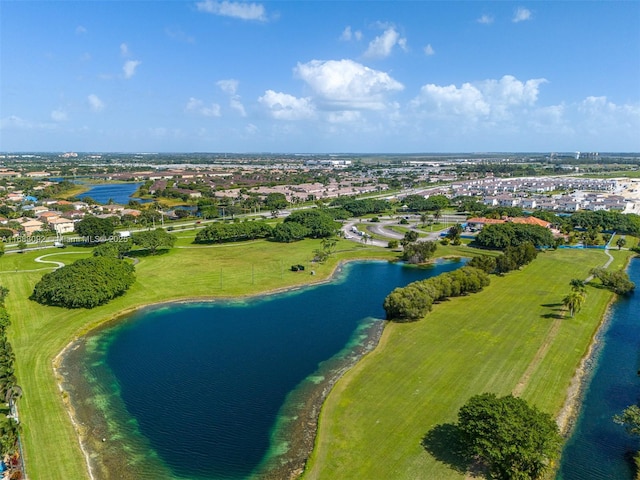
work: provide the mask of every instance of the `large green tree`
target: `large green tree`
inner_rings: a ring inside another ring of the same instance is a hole
[[[46,305],[62,306],[68,308],[91,308],[105,303],[119,295],[123,294],[135,281],[134,268],[130,263],[119,259],[101,256],[97,256],[80,260],[44,275],[36,285],[30,299]]]
[[[539,410],[522,399],[509,395],[498,398],[494,393],[485,393],[471,397],[458,413],[458,426],[466,444],[470,456],[481,458],[486,464],[492,478],[500,480],[530,480],[540,478],[559,453],[562,441],[557,425],[552,416]]]
[[[134,233],[132,237],[133,244],[138,246],[147,251],[153,255],[156,254],[159,248],[172,248],[178,238],[160,227],[158,229],[144,232]]]
[[[108,218],[103,218],[92,216],[88,216],[75,224],[75,230],[80,236],[87,237],[89,242],[96,242],[101,241],[102,238],[111,236],[113,234],[114,230],[113,222]]]

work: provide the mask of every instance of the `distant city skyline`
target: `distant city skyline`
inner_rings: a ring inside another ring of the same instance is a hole
[[[214,1],[64,1],[0,1],[0,151],[305,153],[518,152],[640,152],[640,1],[514,2],[347,1],[258,2]]]

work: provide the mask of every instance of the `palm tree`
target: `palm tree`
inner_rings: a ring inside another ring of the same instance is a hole
[[[570,281],[571,291],[573,292],[577,292],[586,295],[586,286],[585,282],[579,279],[573,279]]]
[[[584,294],[576,291],[573,291],[567,296],[563,299],[563,303],[565,307],[569,309],[571,318],[576,313],[578,313],[582,307],[586,299]]]

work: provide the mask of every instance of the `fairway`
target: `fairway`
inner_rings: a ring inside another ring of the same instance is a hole
[[[33,479],[63,480],[88,478],[85,462],[53,372],[54,359],[71,340],[104,322],[118,317],[124,313],[149,304],[171,300],[221,298],[255,294],[298,286],[327,279],[341,260],[364,258],[394,258],[396,254],[384,249],[368,248],[346,241],[340,242],[334,255],[324,264],[311,264],[314,250],[320,247],[320,242],[311,240],[288,244],[260,241],[219,245],[196,246],[190,243],[194,233],[180,232],[176,248],[167,253],[151,257],[141,257],[136,267],[136,282],[125,295],[92,310],[79,309],[75,310],[43,306],[27,299],[42,275],[53,270],[53,264],[35,263],[36,258],[49,254],[44,260],[67,263],[91,255],[91,248],[47,249],[3,256],[0,260],[0,284],[10,289],[6,303],[12,322],[8,334],[16,356],[16,376],[25,393],[19,404],[23,433],[22,438],[28,476]],[[290,272],[291,264],[307,265],[306,272]]]
[[[431,444],[432,456],[422,444],[424,438],[435,426],[455,422],[457,410],[473,395],[488,391],[503,395],[512,393],[518,385],[523,397],[545,411],[556,414],[562,406],[570,381],[598,326],[611,295],[607,290],[589,287],[585,306],[574,318],[562,317],[561,300],[569,291],[569,281],[574,278],[586,278],[590,268],[604,264],[607,258],[602,251],[558,251],[540,254],[536,260],[521,270],[502,277],[492,276],[492,284],[479,294],[451,299],[436,306],[426,318],[416,323],[389,324],[385,330],[380,346],[340,380],[329,396],[322,410],[316,447],[304,475],[305,479],[343,478],[428,479],[463,479],[466,465],[453,455],[444,437]],[[619,268],[627,253],[617,254],[613,268]]]
[[[337,384],[322,414],[320,436],[306,478],[462,478],[462,474],[430,456],[419,443],[433,425],[454,420],[456,409],[472,395],[487,390],[506,394],[515,388],[553,327],[559,303],[568,290],[570,278],[585,278],[590,267],[602,265],[607,259],[601,251],[562,251],[544,253],[522,271],[492,278],[492,285],[480,294],[454,299],[437,306],[427,319],[413,324],[389,324],[379,347]],[[156,257],[140,257],[136,269],[137,281],[125,295],[92,310],[73,310],[42,306],[28,299],[37,280],[54,266],[35,262],[36,258],[47,255],[44,260],[68,263],[91,254],[90,248],[53,249],[6,255],[0,261],[0,283],[10,289],[7,304],[11,317],[10,337],[16,356],[17,378],[25,393],[20,403],[24,450],[29,478],[59,480],[88,478],[85,462],[53,373],[54,359],[73,338],[123,313],[148,304],[170,300],[231,297],[289,288],[329,278],[339,261],[363,258],[396,258],[397,253],[341,240],[335,253],[325,265],[309,263],[321,242],[310,240],[285,245],[265,241],[203,246],[191,244],[192,233],[180,232],[176,248]],[[548,411],[557,411],[562,404],[568,383],[593,334],[610,296],[606,291],[589,287],[586,307],[573,319],[564,320],[537,367],[529,373],[522,395]],[[468,247],[448,247],[437,250],[439,255],[468,255],[478,252]],[[619,269],[629,252],[613,252]],[[290,272],[292,263],[308,266],[306,272]]]

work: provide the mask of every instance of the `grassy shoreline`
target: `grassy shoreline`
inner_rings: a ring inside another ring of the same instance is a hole
[[[410,324],[389,324],[379,346],[341,379],[323,405],[315,448],[303,478],[370,478],[411,479],[420,478],[465,479],[465,466],[444,455],[434,456],[423,443],[427,433],[437,426],[454,422],[458,408],[472,395],[487,391],[502,395],[511,393],[528,373],[529,377],[521,396],[547,412],[557,412],[562,408],[571,380],[594,338],[612,296],[607,290],[590,287],[587,302],[582,311],[572,319],[561,317],[561,299],[569,292],[569,279],[586,278],[589,268],[605,263],[603,254],[585,252],[569,254],[559,251],[546,253],[521,271],[493,279],[492,285],[479,294],[449,301],[437,306],[424,320]],[[552,332],[552,340],[533,372],[526,371]],[[621,268],[630,254],[612,252],[616,258],[613,268]],[[556,333],[553,329],[554,321],[560,323]]]
[[[16,355],[16,375],[25,393],[20,403],[20,415],[24,427],[23,444],[28,476],[34,479],[44,478],[55,480],[88,478],[87,467],[53,370],[54,360],[71,341],[86,332],[125,313],[154,303],[192,299],[215,299],[262,294],[288,288],[297,288],[307,285],[312,277],[316,281],[326,281],[340,261],[371,258],[394,259],[394,254],[383,249],[367,248],[344,241],[337,246],[343,251],[337,252],[325,265],[314,265],[315,277],[286,271],[291,263],[309,265],[315,248],[319,248],[319,241],[305,241],[289,245],[258,241],[240,245],[216,246],[193,249],[173,249],[169,254],[143,258],[137,267],[137,281],[127,294],[92,310],[70,310],[54,307],[46,307],[27,300],[35,284],[46,271],[19,272],[41,266],[32,261],[44,252],[28,252],[4,257],[0,284],[9,288],[7,307],[12,319],[9,336]],[[78,249],[77,257],[68,250],[59,259],[65,263],[91,254],[90,249]],[[178,245],[190,245],[190,238],[179,240]]]
[[[345,241],[339,243],[339,250],[325,265],[314,265],[315,277],[284,270],[291,264],[308,264],[314,249],[319,248],[319,241],[306,241],[288,245],[257,241],[237,244],[173,250],[165,255],[143,258],[137,267],[138,280],[127,294],[106,305],[92,310],[72,311],[54,307],[45,307],[27,300],[35,284],[44,272],[18,272],[40,266],[32,261],[44,252],[32,252],[4,257],[0,283],[10,289],[7,304],[13,323],[10,329],[10,339],[14,347],[18,380],[26,392],[20,404],[22,421],[25,429],[23,438],[28,475],[34,479],[75,479],[90,478],[84,458],[53,368],[62,352],[74,339],[107,322],[116,320],[126,313],[153,304],[179,301],[224,299],[232,297],[262,295],[309,285],[312,277],[315,283],[329,281],[340,262],[363,259],[396,259],[396,254],[388,250],[364,246]],[[381,343],[338,382],[333,391],[344,391],[343,383],[363,369],[373,359],[390,355],[388,349],[400,327],[391,324],[383,333]],[[566,366],[552,383],[555,390],[562,388],[564,393],[577,364],[575,354],[561,360]],[[550,388],[547,382],[540,376],[545,370],[544,362],[531,378],[533,392]],[[439,247],[439,255],[463,256],[474,251],[467,247]],[[60,260],[67,263],[90,254],[90,249],[78,249],[77,255],[60,256]],[[457,300],[437,307],[452,314],[460,309]],[[556,255],[564,263],[576,252],[545,254],[541,257]],[[326,423],[326,405],[337,395],[332,392],[323,409],[320,429]],[[623,264],[628,254],[612,252],[616,256],[617,268]],[[178,246],[190,246],[190,237],[179,239]],[[580,262],[597,252],[579,252]],[[310,465],[317,465],[318,453],[314,451]],[[462,310],[472,308],[467,303],[476,297],[468,297]],[[323,431],[319,430],[317,445],[321,445]],[[591,295],[584,309],[594,312],[590,305]],[[576,335],[571,332],[563,332],[563,338]],[[580,264],[578,270],[582,271],[588,266]],[[568,280],[562,287],[568,291]],[[524,396],[531,395],[528,387]]]

